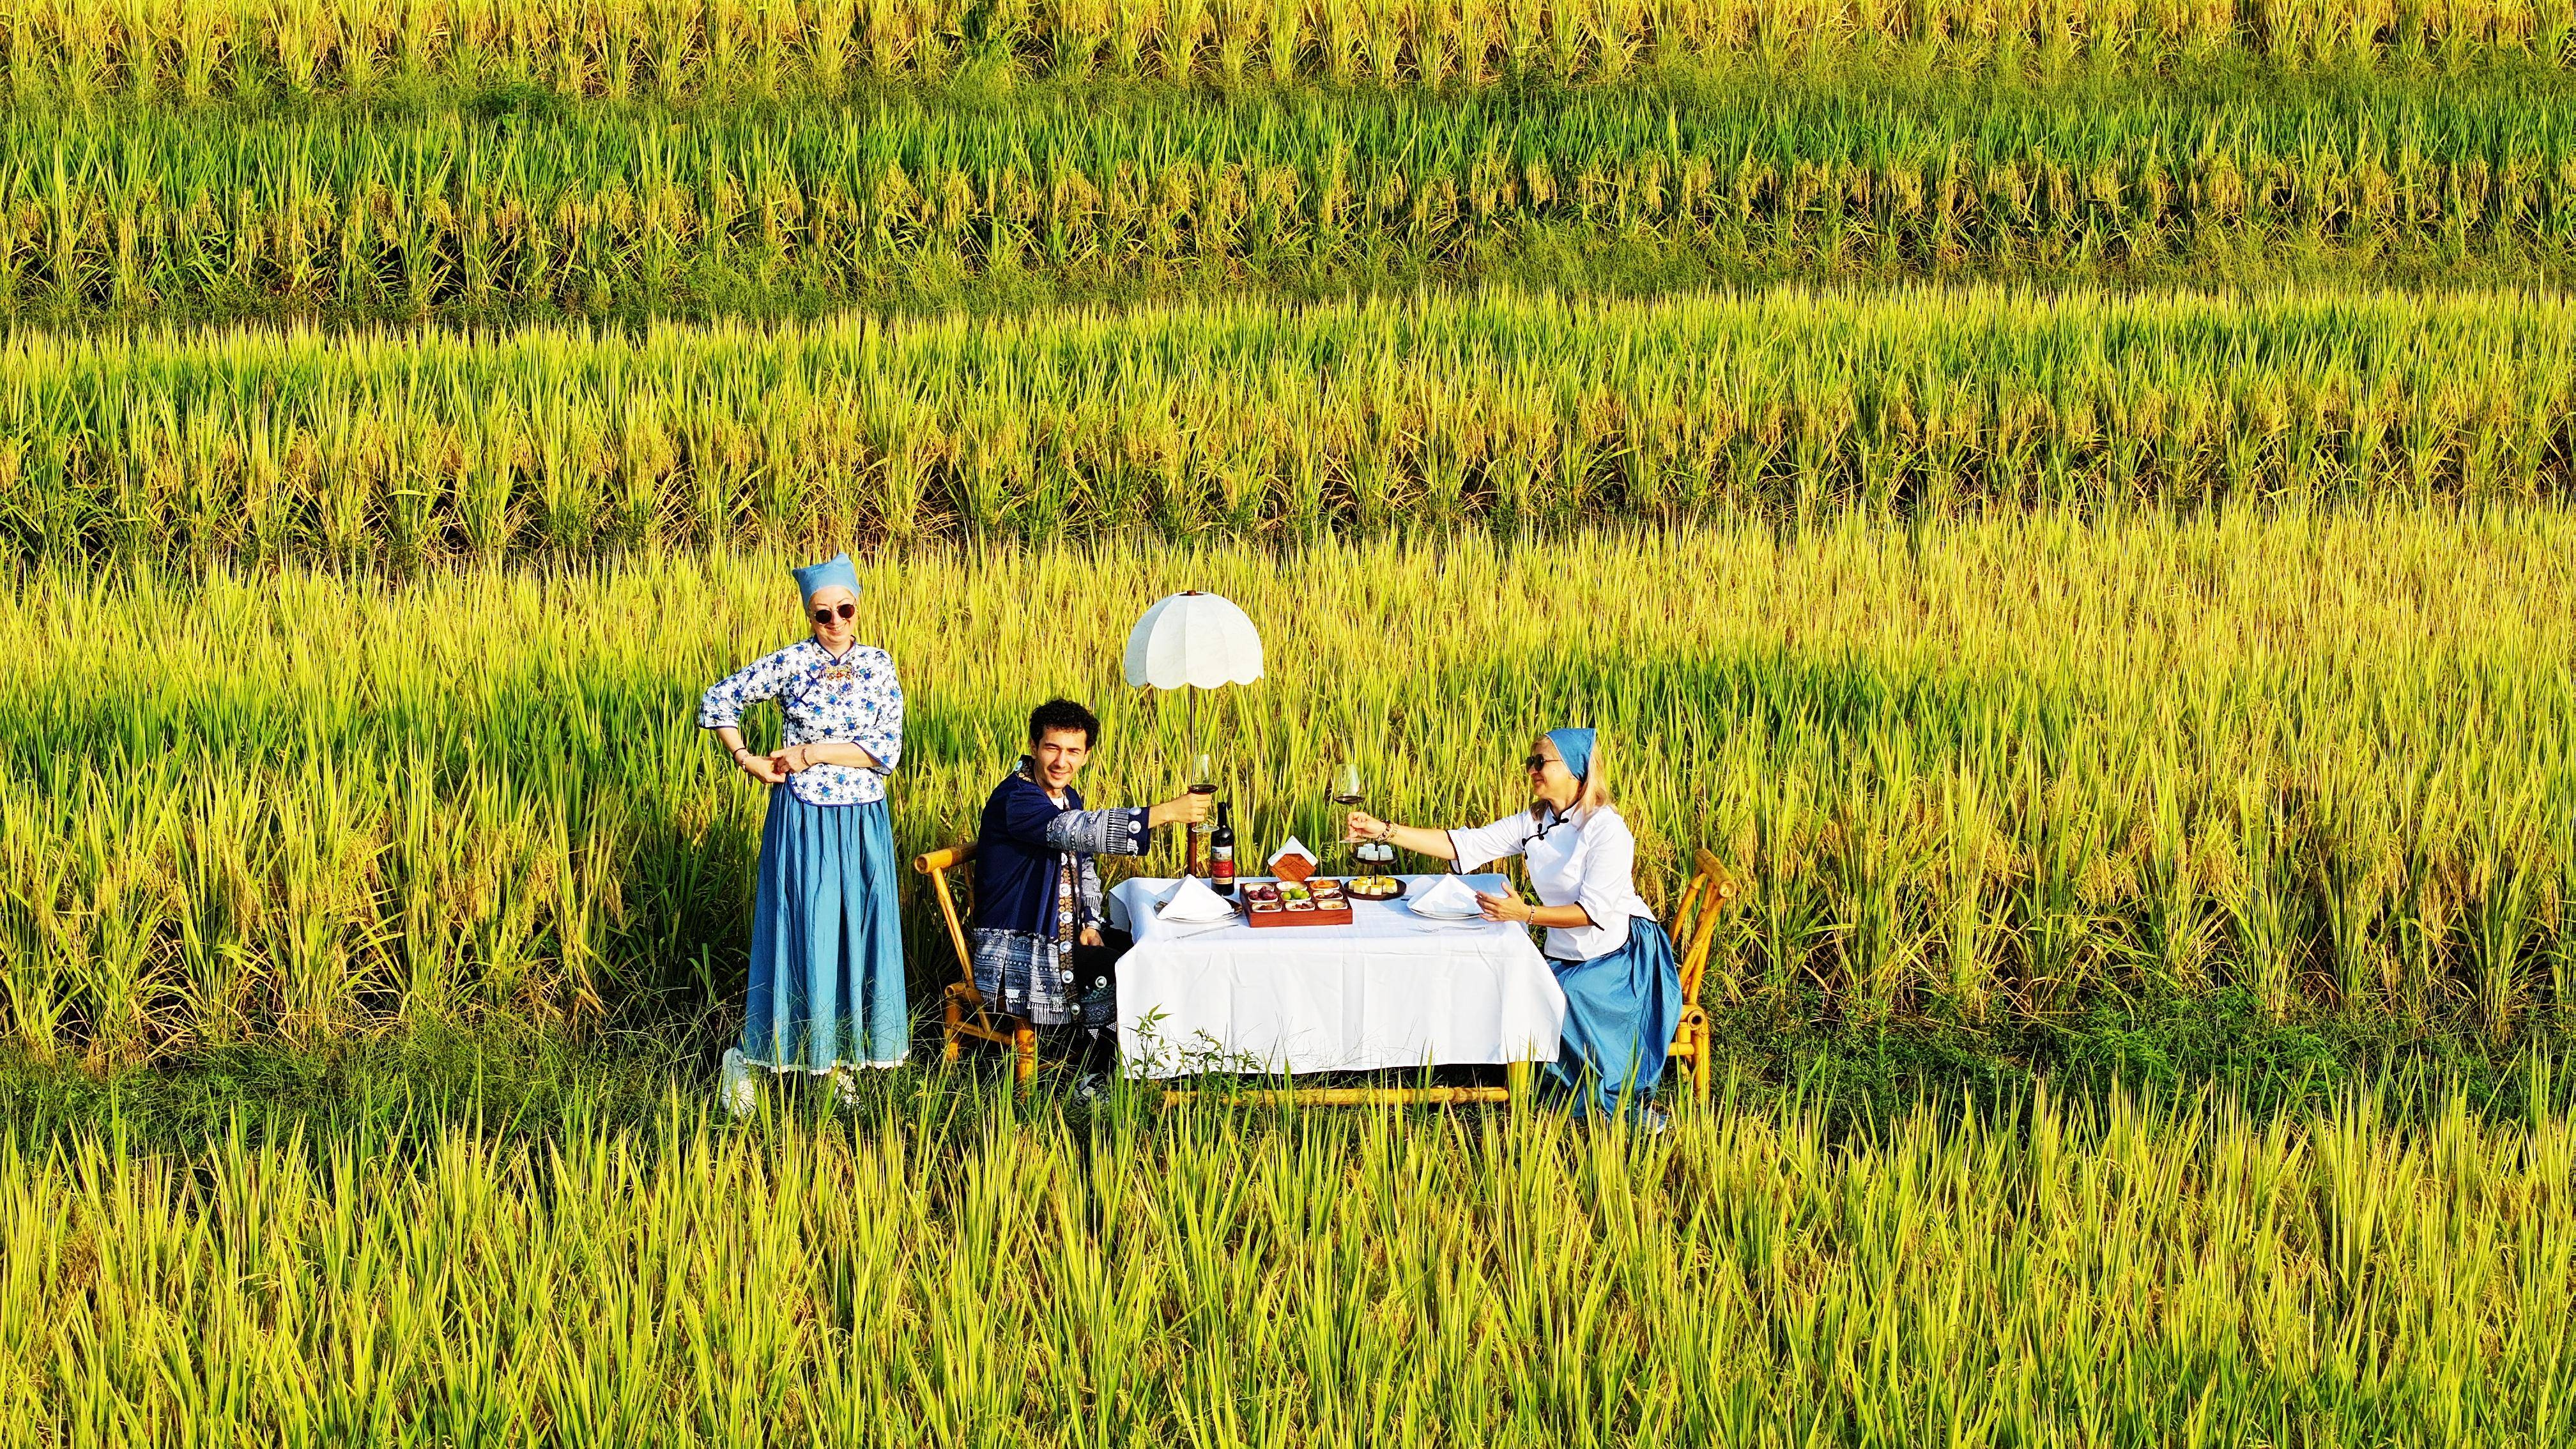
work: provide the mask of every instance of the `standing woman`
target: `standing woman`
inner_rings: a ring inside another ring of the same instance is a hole
[[[744,1027],[740,1044],[725,1056],[721,1088],[726,1107],[740,1115],[754,1104],[748,1067],[831,1075],[845,1100],[854,1090],[851,1067],[901,1065],[909,1043],[894,852],[884,782],[901,755],[904,703],[893,662],[884,650],[855,642],[858,578],[847,554],[794,570],[812,636],[760,659],[705,691],[698,724],[715,732],[743,773],[771,788],[759,859]],[[746,748],[739,728],[744,707],[773,698],[785,715],[781,749],[766,755]]]
[[[1671,941],[1633,886],[1635,839],[1607,791],[1602,750],[1592,729],[1547,731],[1522,763],[1531,785],[1532,806],[1517,815],[1474,829],[1435,830],[1397,825],[1354,810],[1347,819],[1346,840],[1391,842],[1405,849],[1453,862],[1466,871],[1509,856],[1524,855],[1540,905],[1533,907],[1514,894],[1477,894],[1486,919],[1546,927],[1545,954],[1567,1001],[1558,1061],[1548,1068],[1555,1083],[1573,1093],[1580,1112],[1611,1115],[1625,1106],[1659,1129],[1664,1117],[1644,1104],[1659,1083],[1683,1005]]]

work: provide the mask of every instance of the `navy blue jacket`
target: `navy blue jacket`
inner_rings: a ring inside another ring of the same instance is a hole
[[[1151,839],[1145,809],[1132,807],[1087,811],[1079,791],[1068,787],[1065,804],[1059,807],[1031,776],[1026,758],[990,794],[979,824],[975,862],[974,927],[1052,936],[1057,928],[1056,890],[1059,852],[1077,856],[1077,878],[1095,891],[1097,878],[1084,857],[1099,854],[1142,854]],[[1099,918],[1099,902],[1087,898],[1076,903],[1079,924],[1095,924]]]

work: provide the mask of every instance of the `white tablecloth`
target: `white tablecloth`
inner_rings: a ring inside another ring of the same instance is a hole
[[[1355,902],[1350,925],[1255,928],[1243,922],[1184,927],[1154,917],[1154,902],[1173,882],[1137,877],[1110,893],[1110,922],[1136,939],[1116,971],[1120,1041],[1128,1076],[1162,1077],[1210,1070],[1299,1073],[1412,1068],[1435,1063],[1496,1063],[1556,1059],[1565,998],[1525,929],[1501,922],[1436,923],[1414,915],[1402,902]],[[1505,889],[1503,876],[1466,877],[1479,890]],[[1440,877],[1407,877],[1410,892],[1426,888]]]

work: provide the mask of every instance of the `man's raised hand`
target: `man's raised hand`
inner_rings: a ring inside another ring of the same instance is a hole
[[[1156,827],[1172,824],[1196,825],[1209,819],[1213,811],[1213,794],[1185,793],[1150,807],[1148,814],[1148,825]]]

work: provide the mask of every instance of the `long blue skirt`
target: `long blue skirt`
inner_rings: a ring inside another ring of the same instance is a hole
[[[909,1038],[894,845],[885,803],[821,806],[803,803],[784,785],[772,788],[760,851],[742,1053],[748,1062],[778,1070],[828,1071],[839,1065],[897,1066],[905,1057]]]
[[[1549,961],[1567,1002],[1558,1061],[1547,1068],[1555,1085],[1572,1094],[1578,1112],[1609,1116],[1639,1108],[1660,1082],[1683,1007],[1677,967],[1669,936],[1655,920],[1632,916],[1628,940],[1622,948],[1582,962]]]

